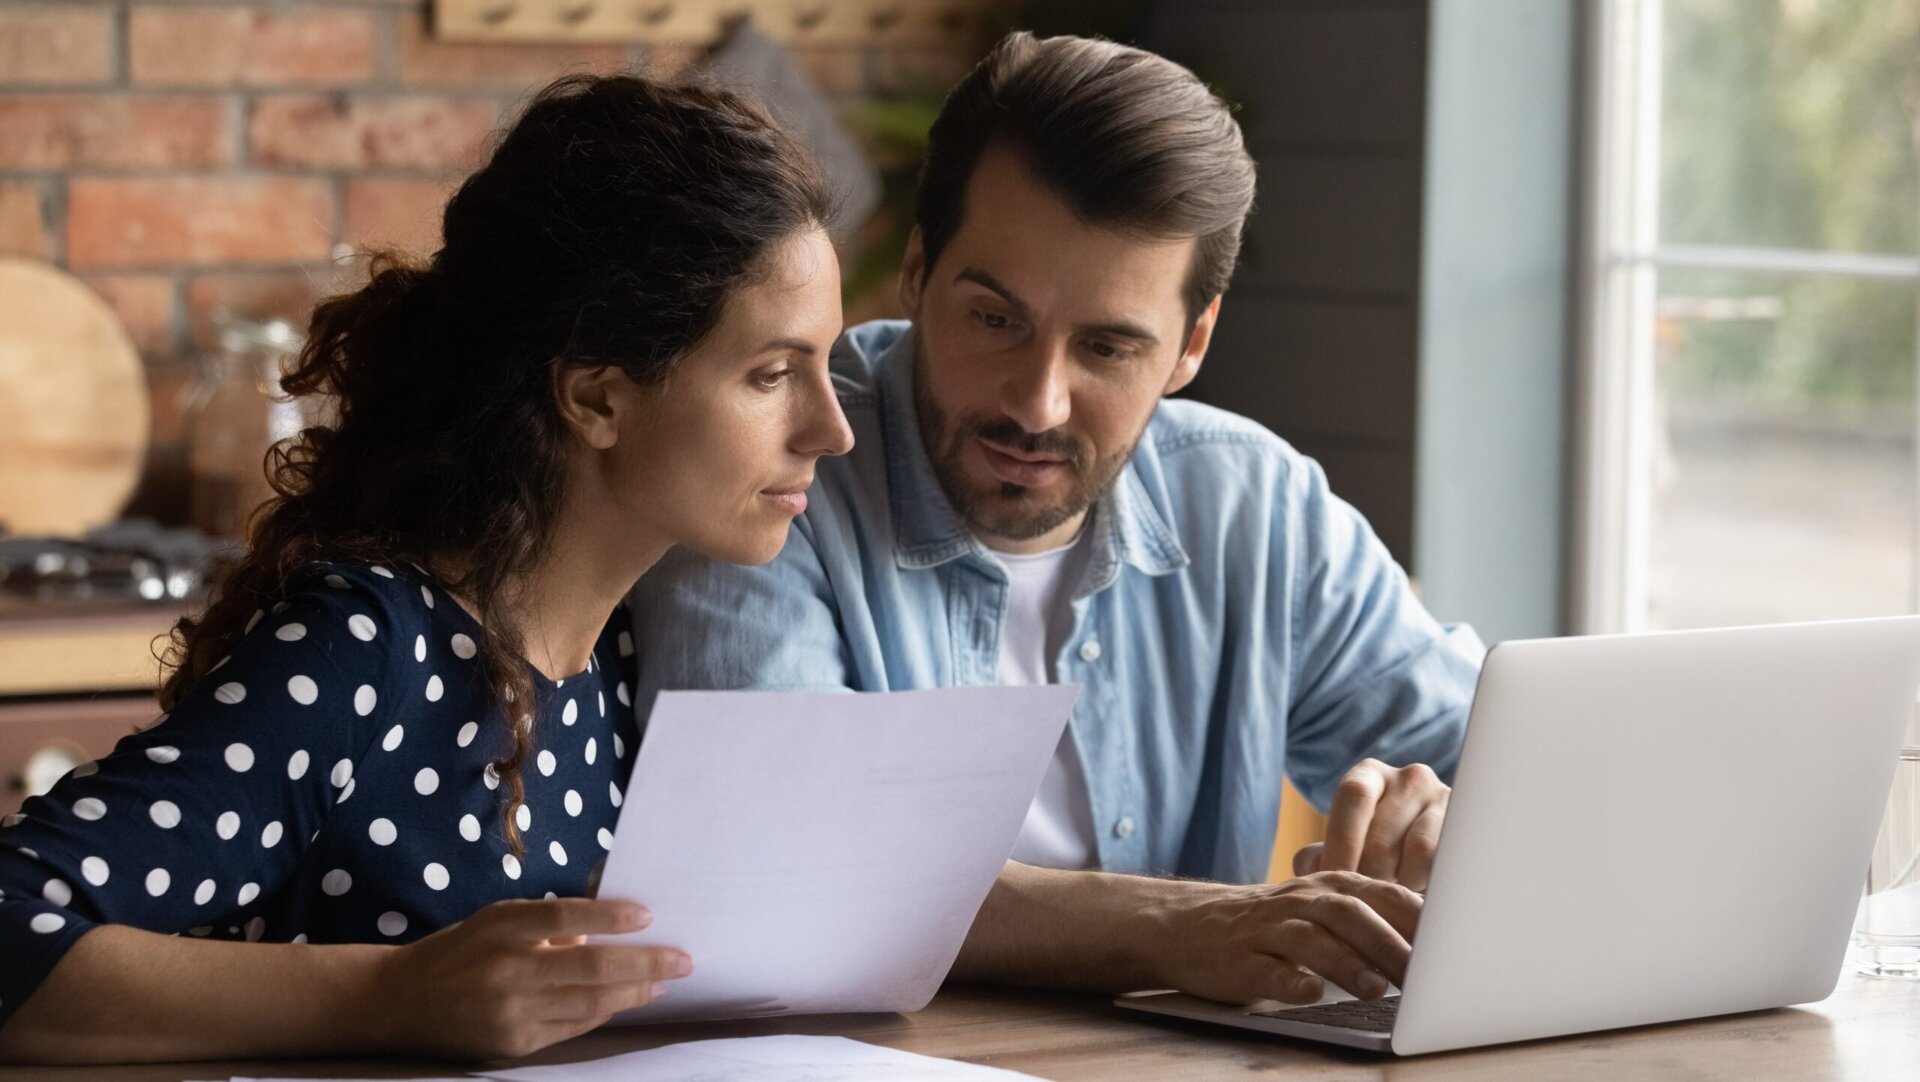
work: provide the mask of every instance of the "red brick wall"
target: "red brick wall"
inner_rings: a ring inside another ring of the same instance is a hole
[[[439,211],[452,184],[477,163],[478,149],[526,93],[565,71],[633,69],[671,76],[699,57],[696,49],[639,45],[464,45],[438,41],[427,30],[427,0],[276,0],[250,3],[185,0],[0,0],[0,253],[48,258],[86,279],[114,307],[148,359],[156,394],[156,441],[178,439],[173,403],[184,359],[207,345],[207,313],[218,304],[303,321],[315,298],[353,283],[354,252],[385,244],[425,252],[436,242]],[[797,52],[803,67],[843,106],[908,85],[951,82],[972,62],[971,42],[949,50],[883,51],[871,46],[815,47]]]

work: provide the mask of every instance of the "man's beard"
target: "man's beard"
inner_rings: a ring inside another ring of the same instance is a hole
[[[1139,434],[1125,449],[1096,461],[1083,443],[1058,430],[1030,434],[1009,418],[986,422],[951,417],[931,398],[923,342],[916,336],[913,347],[915,409],[924,444],[945,496],[974,532],[1014,541],[1037,539],[1079,516],[1094,504],[1115,479],[1131,455]],[[977,438],[1027,454],[1059,456],[1073,479],[1066,498],[1054,503],[1044,502],[1027,486],[1004,482],[997,483],[997,498],[970,491],[961,460],[967,446]]]

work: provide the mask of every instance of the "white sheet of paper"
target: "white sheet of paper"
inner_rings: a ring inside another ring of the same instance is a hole
[[[949,970],[975,914],[1008,856],[1080,691],[1078,685],[961,688],[885,693],[783,692],[662,692],[651,712],[597,896],[639,901],[655,915],[648,930],[611,940],[683,948],[693,959],[694,973],[670,983],[663,999],[615,1021],[642,1022],[802,1013],[915,1011],[926,1005]]]
[[[507,1082],[684,1082],[1009,1082],[1033,1080],[1034,1076],[962,1062],[918,1055],[839,1037],[787,1035],[690,1042],[578,1063],[481,1072],[481,1077]]]

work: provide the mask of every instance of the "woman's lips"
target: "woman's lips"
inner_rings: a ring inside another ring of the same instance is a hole
[[[989,471],[997,478],[1006,483],[1033,488],[1043,487],[1063,474],[1069,467],[1064,460],[1051,456],[1029,455],[1009,449],[1002,448],[983,439],[976,438],[976,443],[980,449]]]
[[[763,490],[761,494],[769,499],[779,507],[795,517],[803,513],[809,504],[806,492],[810,484]]]

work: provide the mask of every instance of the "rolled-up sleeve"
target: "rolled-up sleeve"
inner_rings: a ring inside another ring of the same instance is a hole
[[[1295,529],[1275,532],[1296,547],[1290,612],[1275,617],[1290,621],[1294,663],[1287,745],[1288,773],[1306,798],[1324,812],[1342,774],[1357,761],[1370,756],[1397,766],[1423,762],[1451,782],[1485,648],[1470,626],[1438,624],[1413,593],[1408,579],[1360,514],[1332,493],[1319,465],[1302,459],[1306,468],[1292,472],[1280,507]]]

